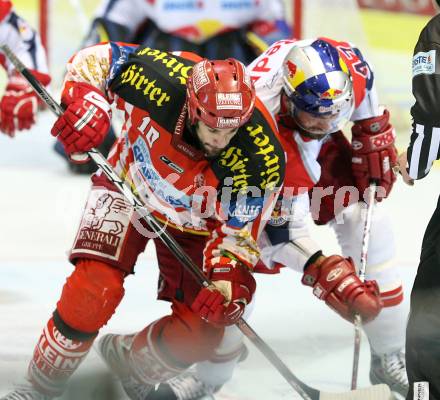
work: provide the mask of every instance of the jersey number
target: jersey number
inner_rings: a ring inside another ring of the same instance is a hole
[[[367,80],[368,80],[371,75],[371,72],[367,63],[358,56],[353,48],[344,47],[342,46],[337,46],[338,50],[345,55],[347,59],[347,63],[351,65],[355,72],[357,72],[361,76]]]
[[[151,148],[154,143],[159,137],[159,131],[154,128],[154,127],[150,125],[151,119],[151,118],[147,116],[148,117],[144,117],[141,123],[138,127],[138,129],[141,133],[146,135],[145,136],[146,140],[150,148]]]

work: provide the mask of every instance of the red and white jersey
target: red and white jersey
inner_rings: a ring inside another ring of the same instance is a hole
[[[120,137],[108,157],[117,173],[133,186],[143,201],[157,218],[173,226],[191,233],[209,236],[204,253],[205,265],[218,261],[220,256],[236,258],[251,267],[258,261],[259,253],[256,241],[270,216],[277,196],[268,196],[268,190],[281,184],[284,178],[284,152],[278,140],[276,124],[271,115],[258,99],[253,113],[248,122],[241,127],[225,149],[218,157],[207,159],[197,147],[197,142],[186,123],[186,82],[194,63],[200,59],[192,53],[170,53],[143,46],[136,46],[112,42],[86,48],[78,52],[68,63],[63,93],[77,82],[85,82],[96,87],[123,112],[125,121]],[[251,198],[245,191],[252,187]]]
[[[0,0],[0,43],[8,45],[11,49],[24,64],[28,68],[44,74],[48,73],[46,54],[43,47],[39,36],[35,30],[31,28],[28,23],[14,12],[11,1],[7,0]],[[14,67],[4,54],[0,52],[0,62],[7,72],[9,76],[14,72]]]
[[[291,266],[301,272],[308,257],[300,252],[288,242],[294,241],[313,255],[320,247],[311,239],[307,227],[307,220],[310,213],[308,192],[319,180],[321,176],[321,166],[317,159],[323,145],[329,137],[318,140],[311,139],[302,135],[298,130],[279,121],[279,128],[283,146],[286,152],[287,158],[283,195],[284,207],[275,210],[275,214],[268,226],[277,226],[290,219],[289,223],[284,225],[284,233],[281,229],[276,232],[277,240],[266,238],[260,244],[262,248],[262,260],[269,266],[276,262]],[[283,63],[290,50],[295,46],[312,43],[315,39],[308,39],[303,41],[287,40],[282,40],[275,43],[249,65],[248,69],[254,82],[258,96],[275,116],[279,117],[281,106],[281,96],[283,92]],[[365,68],[365,62],[360,52],[347,42],[338,42],[325,38],[319,38],[329,42],[339,50],[340,55],[348,66],[352,76],[355,107],[350,119],[354,121],[381,115],[383,111],[379,106],[373,75],[370,69],[368,76],[355,67],[362,64]]]
[[[102,4],[95,17],[101,17],[128,28],[133,34],[148,19],[154,22],[161,31],[175,35],[196,43],[201,43],[214,36],[226,31],[241,28],[249,24],[260,21],[273,22],[283,20],[285,16],[283,0],[115,0],[107,0]]]

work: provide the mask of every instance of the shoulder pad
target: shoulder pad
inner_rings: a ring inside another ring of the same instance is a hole
[[[179,56],[187,60],[194,61],[192,62],[196,63],[200,61],[204,58],[200,56],[195,53],[187,51],[172,51],[171,54]]]
[[[251,118],[239,131],[233,139],[227,149],[222,153],[213,169],[220,173],[219,175],[232,177],[233,181],[233,192],[237,193],[242,189],[249,187],[254,187],[260,190],[272,189],[281,186],[284,180],[285,162],[285,158],[284,151],[273,128],[272,124],[268,121],[263,112],[256,108]]]

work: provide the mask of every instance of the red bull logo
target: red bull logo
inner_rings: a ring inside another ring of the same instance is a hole
[[[297,66],[292,62],[289,59],[286,63],[290,78],[293,78],[297,70]]]
[[[338,89],[333,89],[331,88],[329,89],[321,95],[322,100],[323,99],[327,99],[332,100],[336,98],[343,93],[342,92],[342,91]]]

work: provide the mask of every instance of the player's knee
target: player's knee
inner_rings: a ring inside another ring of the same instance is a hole
[[[212,356],[216,348],[220,343],[224,332],[223,328],[216,328],[202,320],[198,316],[194,316],[194,319],[190,323],[187,330],[188,338],[196,343],[193,348],[194,353],[193,358],[194,362],[206,359]]]
[[[224,328],[217,328],[210,324],[204,321],[185,306],[179,306],[179,311],[174,313],[169,317],[167,317],[167,322],[162,331],[162,341],[164,345],[175,358],[185,363],[190,364],[211,358],[214,354],[215,350],[222,340]],[[175,304],[172,309],[176,311]]]
[[[95,333],[108,322],[123,297],[124,293],[123,283],[124,279],[124,272],[114,268],[107,264],[96,260],[79,259],[73,272],[64,285],[61,298],[57,304],[57,312],[62,321],[70,327],[81,332],[90,333]]]

